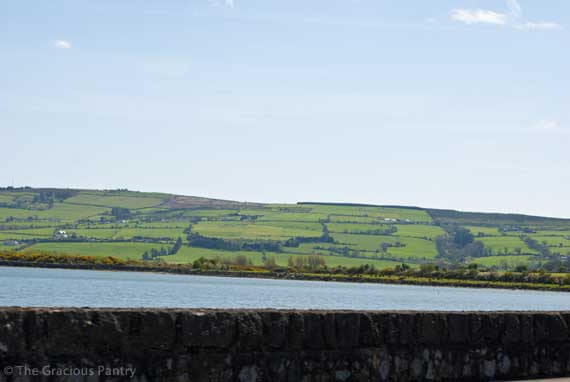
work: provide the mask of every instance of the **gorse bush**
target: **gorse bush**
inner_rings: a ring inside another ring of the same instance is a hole
[[[0,260],[41,263],[58,264],[94,264],[117,265],[125,265],[137,263],[137,262],[128,261],[110,256],[105,257],[95,256],[90,256],[67,254],[62,254],[54,252],[36,251],[24,252],[4,251],[0,251]]]

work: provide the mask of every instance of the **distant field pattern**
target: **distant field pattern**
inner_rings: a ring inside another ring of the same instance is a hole
[[[152,251],[161,255],[153,260],[176,264],[190,264],[201,258],[235,259],[240,256],[257,266],[272,257],[278,267],[314,255],[321,256],[328,267],[373,265],[377,268],[394,267],[404,262],[413,267],[432,262],[448,262],[442,240],[451,241],[459,226],[472,235],[471,242],[483,247],[484,251],[474,257],[461,260],[487,267],[513,266],[541,261],[541,256],[570,255],[570,221],[518,215],[484,214],[414,208],[321,203],[275,204],[243,203],[216,199],[116,190],[3,189],[0,194],[0,249],[7,249],[51,251],[93,256],[112,256],[124,259],[141,260]],[[178,240],[180,248],[172,250]]]

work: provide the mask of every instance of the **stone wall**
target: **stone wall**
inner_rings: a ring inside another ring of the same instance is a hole
[[[541,313],[519,312],[508,313],[380,312],[322,311],[130,309],[64,309],[0,308],[0,381],[126,380],[147,381],[335,381],[488,380],[570,375],[570,313]]]

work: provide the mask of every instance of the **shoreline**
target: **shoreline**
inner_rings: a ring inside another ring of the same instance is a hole
[[[518,290],[530,290],[546,292],[570,292],[570,285],[528,283],[512,282],[506,282],[451,279],[441,278],[426,278],[399,276],[393,276],[359,277],[343,275],[303,273],[260,272],[246,271],[214,271],[193,270],[186,267],[166,266],[167,267],[154,266],[116,265],[96,264],[37,263],[33,262],[0,260],[0,267],[13,267],[59,269],[103,271],[115,271],[172,274],[179,275],[225,277],[256,278],[280,280],[361,283],[443,287],[489,289]]]

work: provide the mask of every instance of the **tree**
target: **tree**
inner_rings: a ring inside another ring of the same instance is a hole
[[[117,207],[113,207],[111,211],[111,215],[114,216],[117,220],[121,220],[130,218],[131,214],[130,210],[127,208]]]
[[[274,256],[270,256],[269,258],[268,256],[264,262],[265,267],[268,269],[272,269],[276,268],[277,264]]]
[[[172,255],[176,254],[180,249],[182,246],[182,240],[179,236],[175,243],[173,247],[170,249],[169,254]]]
[[[453,240],[455,244],[462,248],[471,243],[474,241],[474,237],[470,231],[464,228],[460,227],[458,227],[455,231],[453,236]]]
[[[312,269],[316,269],[320,267],[324,267],[325,265],[325,261],[323,257],[318,255],[309,255],[307,259],[307,263],[309,268]]]
[[[290,255],[288,258],[288,268],[292,269],[293,268],[295,267],[295,264],[293,259]]]
[[[301,269],[305,268],[306,264],[306,258],[301,256],[299,256],[295,258],[295,268],[300,270]]]
[[[528,266],[523,264],[522,264],[515,266],[515,271],[521,273],[528,272]]]
[[[248,258],[244,255],[237,255],[234,260],[235,264],[240,266],[244,266],[248,265]]]
[[[400,264],[402,265],[397,265],[395,268],[395,270],[397,273],[404,272],[410,269],[410,266],[405,263]]]

